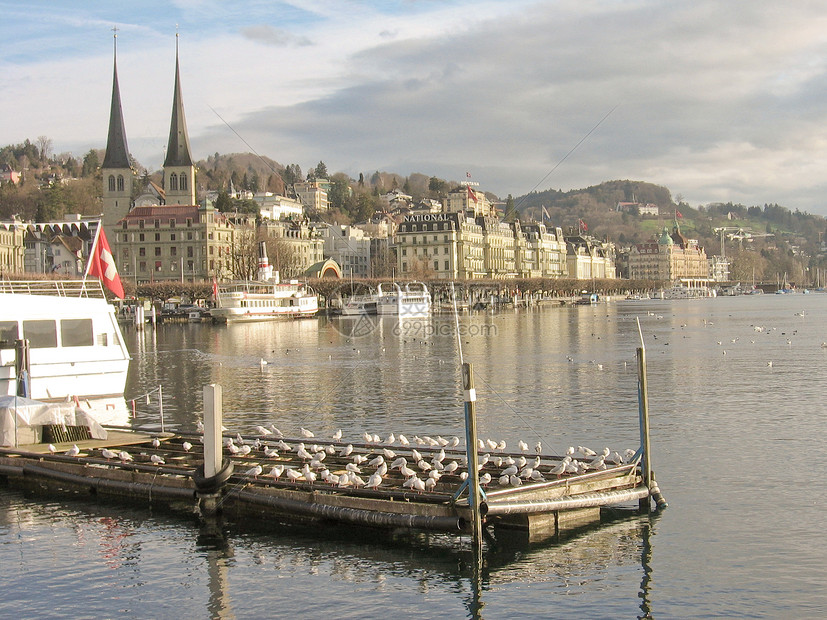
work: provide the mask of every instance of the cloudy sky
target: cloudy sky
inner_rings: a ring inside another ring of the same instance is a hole
[[[221,0],[0,2],[0,35],[4,72],[0,93],[0,144],[13,144],[44,135],[52,139],[54,152],[84,153],[105,146],[111,93],[113,26],[118,28],[118,70],[130,152],[147,168],[159,169],[168,136],[174,74],[175,32],[179,32],[182,85],[193,155],[254,151],[285,164],[298,163],[305,171],[322,159],[331,172],[342,171],[355,178],[376,170],[463,180],[469,171],[481,188],[503,197],[550,188],[575,189],[618,178],[660,183],[693,206],[720,201],[753,205],[774,204],[827,215],[827,8],[821,1],[789,0],[556,0],[307,0],[226,2]]]

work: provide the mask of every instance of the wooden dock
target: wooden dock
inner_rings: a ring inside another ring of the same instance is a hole
[[[10,484],[45,493],[69,493],[133,501],[153,505],[185,504],[195,511],[206,503],[228,520],[300,523],[335,522],[390,529],[405,528],[469,534],[473,518],[467,497],[455,497],[463,481],[465,451],[425,446],[384,445],[304,438],[224,437],[225,480],[215,488],[203,488],[204,455],[199,434],[158,436],[110,429],[108,439],[78,442],[78,456],[64,454],[73,444],[60,444],[53,455],[45,444],[0,449],[0,474]],[[480,476],[491,475],[491,482],[482,485],[481,519],[484,527],[524,530],[531,541],[546,539],[600,520],[600,507],[634,503],[649,497],[638,462],[606,466],[585,473],[556,475],[551,472],[561,464],[562,456],[493,452],[481,456]],[[499,483],[503,470],[524,460],[534,475]],[[419,479],[436,478],[425,491],[410,486],[413,470]],[[344,482],[349,469],[358,471],[357,482]],[[387,468],[378,484],[363,482]],[[398,459],[405,459],[405,468],[390,465]],[[582,460],[584,467],[600,458]]]

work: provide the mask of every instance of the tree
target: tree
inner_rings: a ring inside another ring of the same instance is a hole
[[[222,189],[218,194],[214,204],[215,209],[221,212],[227,212],[232,210],[232,201],[227,191]]]
[[[37,144],[39,156],[42,163],[44,164],[48,161],[51,154],[52,146],[52,140],[44,135],[42,135],[37,137]]]
[[[326,166],[322,160],[316,166],[314,171],[316,179],[328,179],[328,172]]]
[[[346,206],[351,193],[349,182],[351,181],[344,173],[336,173],[331,180],[332,185],[328,193],[328,198],[331,207],[340,209],[347,210]]]
[[[87,177],[96,175],[100,165],[97,151],[93,148],[84,156],[81,174],[82,177]]]
[[[508,194],[505,207],[504,220],[509,221],[515,221],[517,214],[514,200],[511,194]]]

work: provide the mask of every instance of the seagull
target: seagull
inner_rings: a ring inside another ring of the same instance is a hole
[[[268,474],[268,476],[272,477],[276,479],[281,476],[285,469],[284,465],[277,465],[273,466]]]
[[[501,476],[509,476],[517,474],[518,470],[518,469],[515,465],[511,465],[505,469],[501,472]]]
[[[80,451],[79,447],[75,444],[73,444],[73,445],[70,449],[65,452],[65,455],[73,457],[75,457],[79,455]]]
[[[281,439],[284,435],[283,434],[275,425],[271,425],[270,428],[275,438]]]
[[[239,448],[239,453],[244,456],[249,455],[252,450],[251,446],[246,444],[245,444],[240,447]]]
[[[333,441],[339,441],[342,437],[342,429],[338,429],[337,431],[333,433],[332,438]]]
[[[365,443],[372,443],[373,441],[373,435],[367,432],[364,432],[363,437],[365,441]]]
[[[151,443],[152,447],[157,449],[158,448],[160,447],[160,441],[157,437],[153,437]]]
[[[502,452],[505,450],[506,446],[506,442],[505,440],[501,440],[496,446],[496,448]]]
[[[412,456],[412,460],[417,462],[423,460],[422,456],[416,449],[412,449],[411,452]]]
[[[391,450],[384,448],[383,450],[383,454],[385,458],[393,460],[396,456],[395,452]]]
[[[49,444],[48,447],[49,451],[51,454],[55,454],[57,450],[57,449],[53,444]]]
[[[158,465],[162,465],[166,463],[165,462],[163,458],[156,454],[154,454],[150,456],[150,461],[154,464]]]
[[[264,452],[265,456],[269,458],[278,458],[278,451],[274,448],[270,448],[266,446],[265,445]]]
[[[566,470],[567,465],[571,460],[571,458],[567,456],[556,466],[551,469],[549,473],[555,475],[559,478]]]
[[[445,465],[445,466],[443,470],[443,473],[451,473],[457,470],[459,466],[458,462],[456,461],[452,461]]]
[[[396,439],[394,433],[391,433],[387,438],[384,443],[388,445],[395,443]]]
[[[397,438],[399,443],[404,446],[408,446],[410,443],[406,436],[402,434],[399,434]]]
[[[368,465],[372,467],[377,467],[383,463],[384,463],[384,458],[382,455],[378,455],[369,461]]]
[[[498,444],[494,440],[489,438],[489,439],[485,440],[488,446],[491,450],[495,450],[498,448]]]
[[[182,447],[185,452],[187,452],[191,450],[192,448],[192,444],[189,442],[185,441],[182,443]]]
[[[448,445],[449,448],[453,448],[458,446],[460,442],[460,441],[459,437],[455,436],[453,436],[450,441]]]
[[[521,480],[518,476],[514,475],[510,475],[512,476],[509,476],[509,484],[514,487],[519,486],[523,483],[522,482]]]
[[[768,361],[767,364],[768,367],[772,367],[773,366],[773,362],[772,361]]]
[[[268,365],[268,362],[263,358],[261,358],[259,362],[260,367],[263,368],[267,365]]]
[[[481,485],[486,485],[490,483],[492,479],[492,477],[490,473],[486,472],[479,477],[479,481]]]
[[[536,454],[541,454],[542,450],[542,443],[539,441],[535,444],[534,449]]]
[[[314,433],[311,431],[302,427],[300,429],[301,436],[305,438],[310,438],[314,437]]]
[[[126,462],[134,460],[133,459],[133,458],[128,452],[121,450],[118,454],[118,456],[122,462]]]
[[[347,444],[349,445],[345,446],[340,450],[339,455],[343,457],[349,456],[353,451],[353,445],[351,444]]]
[[[240,448],[233,443],[231,441],[227,446],[227,450],[232,454],[237,454],[240,452]]]
[[[102,448],[101,453],[104,458],[108,460],[115,458],[119,455],[115,452],[106,448]]]
[[[377,472],[371,475],[366,484],[366,487],[371,488],[378,488],[382,482],[382,477]]]
[[[518,446],[519,450],[524,452],[528,451],[528,444],[522,440],[518,440]]]
[[[260,436],[264,437],[272,434],[274,433],[270,430],[260,425],[259,425],[257,426],[256,427],[256,431]]]
[[[203,434],[204,432],[204,425],[202,421],[198,420],[196,424],[196,428],[197,432]]]
[[[302,477],[302,474],[294,469],[287,469],[286,472],[287,477],[292,481],[295,481]]]

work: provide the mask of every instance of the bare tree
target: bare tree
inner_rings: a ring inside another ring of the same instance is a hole
[[[47,162],[51,155],[52,147],[52,140],[44,135],[42,135],[37,137],[37,146],[40,158],[43,163]]]

